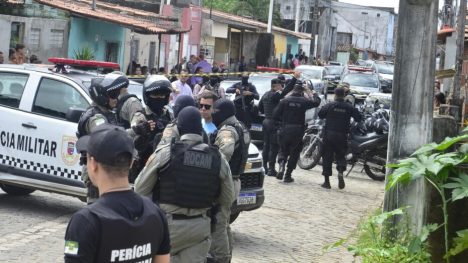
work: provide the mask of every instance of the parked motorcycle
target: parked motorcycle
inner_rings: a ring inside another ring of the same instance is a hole
[[[377,111],[374,115],[375,120],[372,127],[365,129],[357,123],[353,122],[351,126],[348,147],[348,153],[346,157],[348,163],[352,165],[346,175],[347,177],[357,163],[361,163],[366,174],[374,180],[383,181],[385,178],[385,169],[387,150],[389,119],[388,111],[382,109]],[[300,154],[298,165],[303,169],[310,169],[316,166],[319,162],[321,158],[323,149],[323,130],[324,120],[313,120],[307,129],[303,139],[303,148]]]

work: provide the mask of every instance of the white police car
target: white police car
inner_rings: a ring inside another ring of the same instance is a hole
[[[81,167],[79,163],[79,155],[75,150],[77,123],[82,112],[91,105],[91,99],[87,93],[86,82],[92,75],[78,77],[74,74],[61,74],[52,72],[44,66],[26,65],[0,65],[0,116],[2,116],[0,124],[0,188],[8,194],[19,195],[29,194],[35,190],[40,190],[64,194],[85,199],[86,195],[86,189],[81,178]],[[262,160],[257,148],[252,145],[249,150],[249,157],[244,174],[241,175],[242,185],[242,191],[234,212],[235,217],[241,211],[252,210],[260,207],[264,202]]]

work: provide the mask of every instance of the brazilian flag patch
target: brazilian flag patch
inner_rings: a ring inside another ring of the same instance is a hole
[[[79,247],[78,242],[72,241],[65,241],[65,248],[64,253],[70,255],[77,255]]]

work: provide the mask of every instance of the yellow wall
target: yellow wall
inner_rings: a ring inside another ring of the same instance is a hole
[[[274,34],[275,55],[275,57],[280,60],[282,55],[282,59],[284,59],[286,55],[287,47],[287,37],[284,35],[278,34]]]

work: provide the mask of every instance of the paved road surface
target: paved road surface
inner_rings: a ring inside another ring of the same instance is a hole
[[[265,177],[266,200],[264,206],[258,210],[241,214],[233,226],[236,245],[233,263],[252,262],[351,262],[352,258],[344,249],[336,250],[326,254],[322,254],[323,245],[332,243],[352,231],[361,217],[381,204],[383,197],[383,183],[373,181],[363,174],[353,172],[346,181],[347,187],[343,190],[337,190],[336,178],[332,179],[332,190],[323,190],[319,185],[322,179],[318,170],[306,171],[298,169],[294,175],[296,182],[289,185],[279,182],[274,178]],[[63,238],[67,223],[72,213],[85,205],[76,198],[36,191],[29,196],[21,197],[10,196],[0,191],[0,262],[63,262]]]

